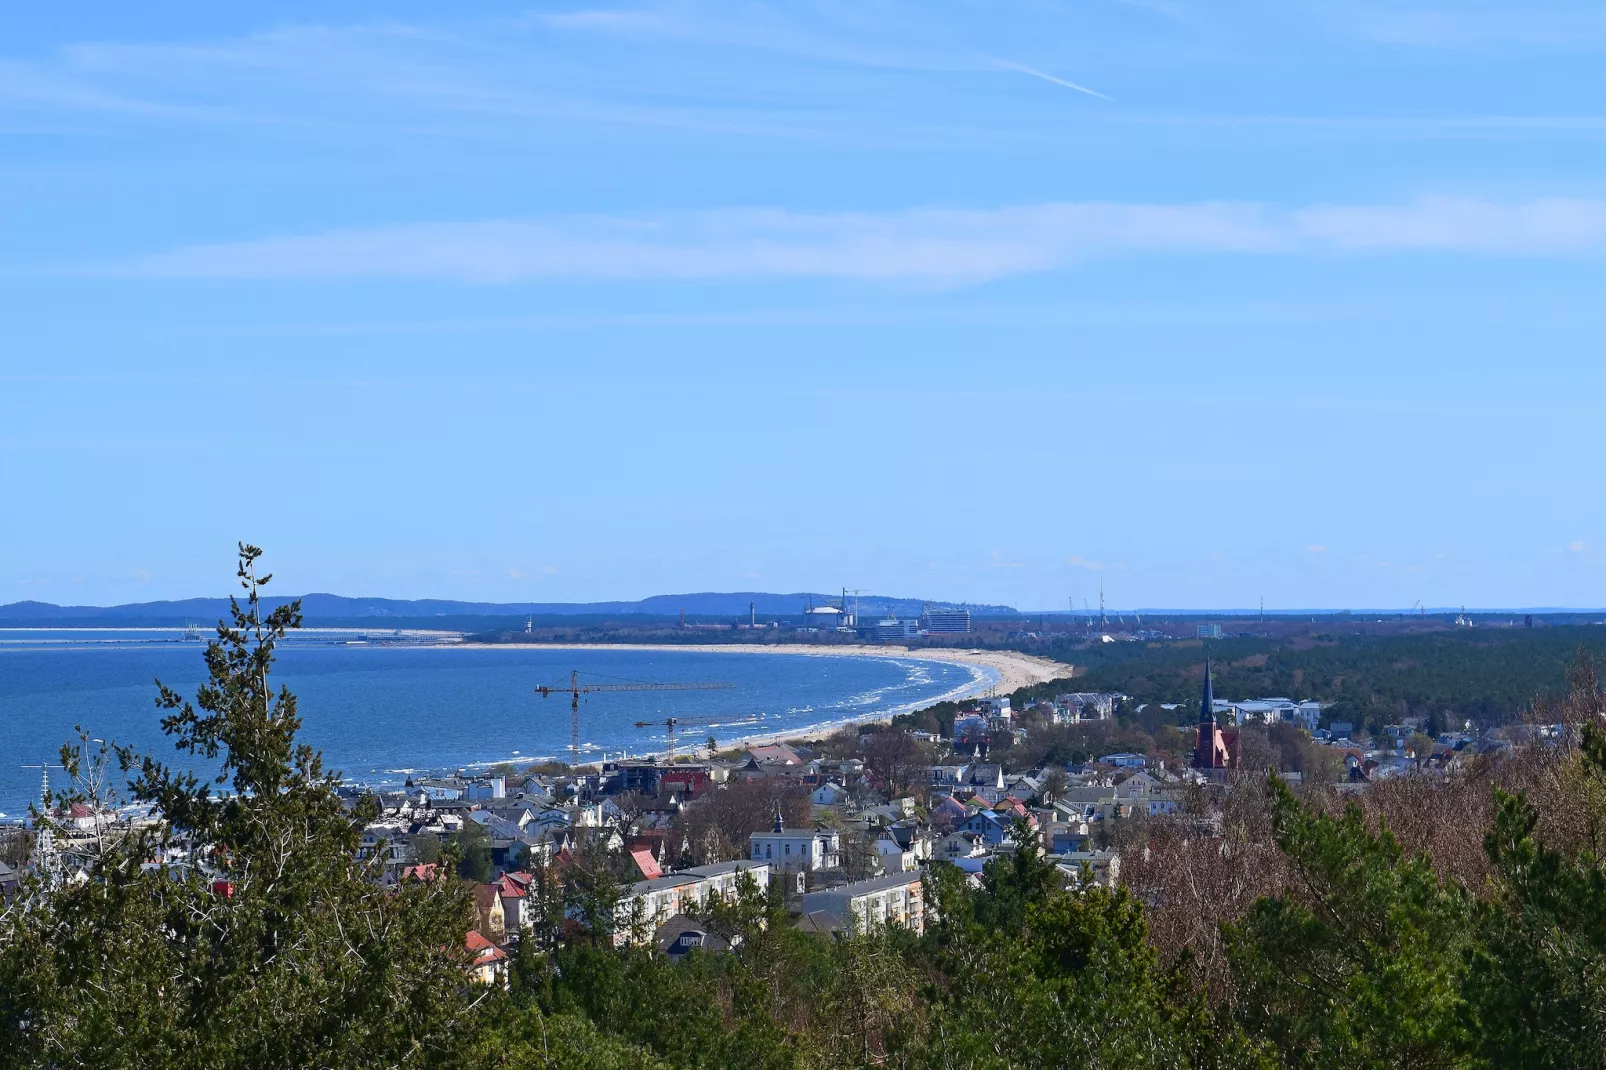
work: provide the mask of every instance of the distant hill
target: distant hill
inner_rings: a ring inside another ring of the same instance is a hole
[[[757,615],[768,618],[798,618],[806,605],[838,604],[840,597],[817,593],[711,592],[676,595],[658,595],[639,600],[584,603],[495,603],[431,599],[409,600],[341,596],[317,592],[300,597],[307,624],[388,621],[426,626],[446,620],[461,621],[478,618],[639,616],[676,617],[683,611],[694,618],[746,616],[751,602]],[[228,603],[226,598],[196,598],[180,600],[135,603],[106,607],[56,605],[32,600],[0,606],[0,626],[114,626],[208,624],[227,615]],[[861,594],[857,601],[861,618],[884,615],[917,616],[927,605],[939,608],[960,607],[960,603]],[[1014,615],[1017,610],[1001,605],[966,605],[977,616]],[[264,598],[269,608],[294,600],[290,597]]]

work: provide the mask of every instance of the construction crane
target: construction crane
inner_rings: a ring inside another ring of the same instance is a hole
[[[572,671],[570,683],[566,684],[537,686],[534,690],[544,698],[554,694],[569,694],[571,698],[571,741],[570,748],[571,766],[577,766],[580,750],[579,727],[579,711],[581,696],[602,692],[705,690],[721,690],[734,689],[735,685],[727,683],[694,682],[680,683],[659,683],[634,681],[615,683],[581,684],[578,679],[578,671]]]
[[[634,722],[637,728],[664,727],[666,731],[666,756],[668,761],[673,762],[676,751],[676,730],[683,727],[710,727],[734,724],[730,720],[723,718],[691,718],[669,717],[658,720],[646,720]],[[733,722],[744,725],[755,724],[764,718],[762,713],[753,718]]]

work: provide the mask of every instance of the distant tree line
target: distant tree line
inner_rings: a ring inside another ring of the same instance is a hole
[[[1583,625],[1529,629],[1462,629],[1392,635],[1371,635],[1334,632],[1274,638],[1244,636],[1219,639],[1053,645],[1052,655],[1077,667],[1076,690],[1125,692],[1137,703],[1177,703],[1177,721],[1195,719],[1206,655],[1211,659],[1216,697],[1235,699],[1274,696],[1323,701],[1325,716],[1377,729],[1408,716],[1426,717],[1437,731],[1459,726],[1462,720],[1494,726],[1515,721],[1536,695],[1564,689],[1566,668],[1582,652],[1594,658],[1606,654],[1606,626]],[[1059,681],[1016,692],[1016,704],[1047,697],[1066,687]]]

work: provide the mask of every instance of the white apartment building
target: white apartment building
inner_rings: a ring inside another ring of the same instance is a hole
[[[733,901],[736,897],[744,874],[753,881],[759,891],[767,890],[772,868],[765,864],[739,860],[688,869],[684,871],[635,883],[615,906],[616,929],[613,942],[620,946],[642,939],[650,939],[656,929],[671,918],[681,914],[706,914],[714,900]]]
[[[1108,720],[1114,717],[1117,703],[1123,696],[1115,693],[1064,693],[1056,696],[1053,701],[1054,723],[1062,725],[1074,724],[1083,722]]]
[[[840,864],[840,834],[835,830],[826,828],[800,829],[786,829],[778,816],[771,831],[751,833],[748,858],[753,862],[763,862],[781,872],[815,871],[838,868]]]
[[[919,934],[924,930],[924,909],[921,873],[913,872],[892,874],[831,889],[807,893],[802,897],[801,910],[805,915],[821,910],[834,915],[856,931],[863,932],[875,927],[896,924]]]
[[[1011,702],[1008,696],[983,699],[979,702],[979,708],[982,714],[990,720],[1003,722],[1007,723],[1012,720]]]
[[[1313,731],[1319,723],[1321,714],[1321,703],[1314,701],[1297,702],[1285,697],[1270,697],[1235,702],[1224,700],[1214,700],[1214,708],[1219,718],[1222,714],[1226,714],[1238,724],[1255,723],[1273,724],[1278,723],[1294,724]]]

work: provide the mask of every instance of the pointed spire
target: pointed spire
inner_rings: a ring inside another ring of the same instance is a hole
[[[1210,662],[1207,655],[1203,684],[1199,719],[1201,723],[1214,721],[1214,712],[1212,682],[1211,677]]]
[[[776,802],[773,830],[776,833],[782,833],[784,829],[782,810],[780,802]]]

